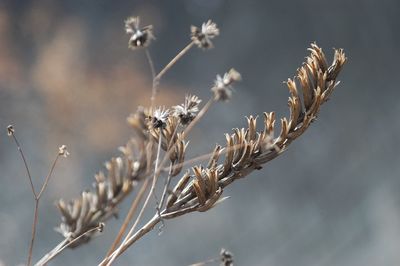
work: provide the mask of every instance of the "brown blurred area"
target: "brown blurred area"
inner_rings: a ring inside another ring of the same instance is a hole
[[[126,131],[127,127],[121,114],[123,109],[127,114],[135,110],[137,106],[149,103],[151,84],[148,66],[145,58],[138,55],[130,56],[133,52],[126,49],[117,53],[108,52],[108,47],[92,48],[96,40],[88,37],[88,27],[81,18],[63,14],[55,7],[55,3],[43,2],[39,1],[32,3],[31,7],[22,15],[23,21],[13,21],[6,9],[0,10],[0,77],[2,90],[21,95],[34,93],[40,100],[44,111],[48,114],[47,123],[51,125],[54,138],[47,139],[50,147],[59,142],[60,138],[70,143],[78,135],[82,142],[90,146],[97,151],[108,151],[115,147],[115,143],[125,136],[122,132]],[[159,102],[168,106],[175,103],[179,97],[175,91],[179,88],[165,86],[158,98]],[[113,42],[127,43],[122,26],[117,30],[109,28],[103,29],[101,34]],[[16,23],[28,43],[14,45],[18,42],[13,37],[13,27]],[[22,56],[27,53],[34,60],[30,61]],[[134,51],[140,55],[142,51]]]

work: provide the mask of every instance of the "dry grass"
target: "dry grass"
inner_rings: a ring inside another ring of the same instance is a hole
[[[185,156],[191,130],[215,102],[229,100],[232,96],[232,86],[242,78],[236,70],[232,69],[222,76],[218,75],[210,92],[210,100],[200,108],[201,101],[195,96],[186,96],[184,103],[176,106],[154,108],[154,102],[161,79],[183,55],[196,46],[204,50],[214,47],[211,40],[219,35],[219,30],[214,22],[208,21],[200,27],[191,27],[191,42],[157,73],[154,68],[153,62],[148,47],[154,39],[151,26],[140,27],[138,18],[131,18],[126,21],[126,32],[130,35],[129,48],[136,50],[144,49],[153,77],[151,103],[149,108],[141,107],[127,119],[134,133],[125,146],[120,147],[121,155],[110,159],[105,166],[106,170],[95,175],[94,190],[84,190],[78,198],[69,201],[59,200],[57,206],[61,213],[62,221],[57,230],[65,238],[56,247],[45,255],[36,265],[43,265],[58,255],[66,248],[75,248],[89,241],[103,230],[104,224],[110,218],[116,215],[119,204],[135,190],[139,190],[115,240],[99,265],[111,265],[115,259],[164,220],[171,219],[193,212],[206,212],[224,199],[222,195],[225,187],[231,184],[236,180],[247,176],[255,170],[261,170],[264,165],[284,152],[292,142],[303,134],[317,117],[321,106],[327,101],[338,83],[337,78],[347,59],[342,49],[335,50],[333,62],[329,64],[321,48],[313,43],[309,49],[310,53],[305,62],[297,71],[295,78],[286,81],[290,96],[288,101],[290,116],[281,119],[278,134],[275,128],[276,119],[274,112],[264,113],[261,123],[262,129],[257,128],[257,117],[250,115],[247,119],[247,127],[234,129],[232,133],[225,134],[227,143],[223,146],[217,145],[210,154],[186,160]],[[32,190],[36,204],[35,215],[28,265],[31,259],[40,197],[47,185],[59,156],[65,155],[60,151],[39,193],[36,192],[31,181]],[[154,216],[138,229],[137,227],[153,196],[158,204]],[[206,157],[210,161],[205,165],[194,165]],[[191,169],[181,174],[184,165],[190,165]],[[165,176],[165,182],[158,182],[161,175]],[[162,194],[156,195],[157,187],[161,188]],[[12,127],[8,132],[16,139]],[[27,166],[28,177],[32,180]],[[141,204],[143,197],[145,201]]]

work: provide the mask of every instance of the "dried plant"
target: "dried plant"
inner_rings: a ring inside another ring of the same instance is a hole
[[[125,22],[125,31],[131,36],[128,43],[130,49],[144,48],[153,78],[151,104],[150,108],[140,107],[127,120],[134,132],[131,139],[120,150],[120,156],[113,158],[105,164],[105,171],[95,175],[94,189],[83,191],[80,197],[69,201],[61,199],[56,203],[63,219],[57,230],[65,239],[42,258],[36,265],[44,265],[66,248],[75,248],[89,241],[103,230],[104,224],[108,219],[117,215],[117,207],[133,190],[138,190],[116,238],[100,265],[109,265],[133,244],[165,219],[172,219],[195,211],[206,212],[224,199],[222,196],[224,188],[236,180],[247,176],[255,170],[259,170],[268,162],[283,153],[293,141],[303,134],[318,115],[321,105],[327,101],[338,83],[337,78],[347,59],[342,49],[336,49],[332,63],[328,64],[322,49],[313,43],[309,49],[310,54],[293,79],[288,79],[286,83],[290,96],[288,100],[290,115],[280,120],[280,131],[276,135],[275,122],[275,112],[263,113],[262,130],[257,128],[257,117],[249,115],[246,128],[235,128],[232,133],[226,134],[226,145],[216,145],[211,153],[191,160],[185,160],[186,149],[188,148],[188,134],[214,102],[230,100],[232,96],[232,86],[242,78],[236,70],[232,69],[222,76],[218,75],[210,89],[210,100],[200,108],[201,99],[194,95],[186,96],[183,103],[169,108],[162,107],[154,108],[154,100],[160,80],[171,67],[195,45],[203,49],[213,48],[212,39],[219,35],[219,30],[216,24],[210,20],[199,27],[191,26],[191,42],[178,53],[160,72],[156,72],[148,48],[154,38],[152,26],[140,27],[138,17],[130,17]],[[156,199],[156,214],[139,229],[136,229],[152,196]],[[233,265],[232,253],[222,250],[221,255],[221,265]],[[61,146],[57,157],[69,155],[63,145]],[[48,182],[47,178],[38,197],[31,185],[37,202]],[[141,208],[128,232],[128,227],[139,207]],[[209,160],[205,165],[193,165],[205,158]],[[165,181],[162,185],[158,183],[159,175],[165,175]],[[162,186],[162,195],[155,194],[157,185]],[[191,165],[190,169],[181,174],[184,165]],[[7,134],[14,137],[14,129],[10,127]],[[140,206],[140,201],[146,195],[144,203]]]

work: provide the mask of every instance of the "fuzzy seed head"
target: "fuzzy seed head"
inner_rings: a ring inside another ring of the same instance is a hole
[[[201,28],[199,28],[195,26],[191,26],[191,38],[194,43],[200,48],[204,49],[208,49],[213,48],[213,43],[212,45],[211,39],[212,39],[219,35],[219,30],[216,23],[212,22],[213,21],[209,20],[207,22],[202,24]]]
[[[201,101],[197,96],[193,95],[186,95],[184,104],[178,105],[173,107],[173,115],[179,118],[182,125],[186,125],[190,123],[196,116],[196,114],[199,110],[198,106]]]
[[[238,72],[233,68],[228,71],[230,72],[225,73],[223,77],[219,75],[217,75],[215,82],[214,80],[214,85],[211,89],[211,90],[214,94],[214,99],[218,101],[227,101],[231,99],[232,95],[233,83],[234,83],[241,80],[241,76],[239,72]]]
[[[168,119],[170,113],[168,109],[165,109],[165,107],[160,107],[156,109],[155,110],[150,118],[150,128],[152,129],[161,128],[165,128],[167,123]]]
[[[140,48],[149,46],[152,40],[156,39],[155,38],[152,31],[154,26],[150,25],[140,28],[140,18],[138,17],[129,17],[125,22],[125,29],[126,33],[130,35],[129,43],[128,47],[133,50]]]

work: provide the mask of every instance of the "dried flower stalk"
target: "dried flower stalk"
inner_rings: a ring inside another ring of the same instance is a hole
[[[298,69],[296,77],[286,82],[290,95],[288,102],[290,113],[289,119],[285,117],[281,119],[281,127],[279,135],[274,138],[276,118],[274,112],[264,113],[264,128],[261,132],[256,130],[257,119],[251,115],[247,120],[248,124],[247,128],[237,129],[231,134],[226,134],[227,143],[224,149],[217,145],[207,167],[197,166],[192,167],[192,175],[189,171],[183,175],[173,190],[167,201],[166,207],[133,235],[123,243],[112,255],[114,259],[124,252],[130,246],[152,229],[163,219],[171,219],[195,211],[204,212],[214,207],[220,198],[224,188],[236,180],[249,175],[252,171],[261,169],[262,165],[277,157],[286,150],[290,143],[303,134],[316,118],[321,105],[326,102],[334,89],[339,84],[336,80],[338,75],[347,59],[342,49],[335,50],[333,63],[328,67],[323,51],[314,42],[309,49],[310,55],[306,58],[306,62]],[[218,163],[223,150],[225,154],[224,160]],[[303,101],[299,95],[299,88],[303,96]],[[107,258],[99,265],[105,265]]]
[[[130,246],[148,232],[163,219],[170,219],[195,211],[204,212],[215,206],[220,201],[224,188],[235,180],[246,176],[285,151],[290,143],[302,134],[316,118],[320,107],[327,100],[338,83],[336,79],[346,60],[343,49],[336,50],[332,64],[328,66],[324,53],[316,44],[311,44],[310,53],[305,62],[298,70],[295,79],[288,79],[286,83],[290,93],[288,103],[290,111],[290,117],[281,119],[280,133],[275,138],[275,116],[273,112],[264,114],[264,129],[257,132],[257,118],[249,115],[246,128],[236,129],[230,134],[226,134],[226,147],[217,145],[211,155],[207,166],[194,166],[181,177],[167,197],[167,192],[173,177],[179,175],[185,162],[185,153],[187,146],[187,134],[210,107],[214,101],[226,101],[232,97],[232,84],[242,78],[236,70],[232,69],[222,77],[218,75],[211,90],[214,95],[198,113],[201,100],[195,96],[187,96],[183,105],[172,106],[171,111],[165,107],[153,109],[156,88],[162,76],[194,45],[204,49],[213,48],[212,39],[220,34],[215,22],[209,21],[200,28],[191,26],[191,42],[156,75],[148,50],[146,51],[152,71],[153,81],[152,105],[150,109],[141,108],[127,119],[135,132],[134,137],[125,146],[120,148],[122,155],[112,159],[106,163],[106,173],[100,172],[95,176],[94,191],[83,191],[81,197],[69,202],[60,199],[57,205],[62,215],[62,222],[57,230],[66,238],[58,249],[63,249],[67,246],[73,248],[87,242],[98,233],[99,224],[116,215],[118,205],[139,183],[145,180],[144,191],[149,183],[149,176],[153,176],[151,191],[147,196],[146,203],[154,190],[158,177],[161,173],[165,162],[169,161],[169,169],[157,214],[144,226],[134,233],[134,225],[119,247],[114,246],[119,242],[136,207],[132,211],[124,223],[125,227],[120,233],[108,255],[101,265],[109,265]],[[147,47],[154,38],[151,25],[140,29],[138,17],[132,17],[125,21],[127,33],[131,35],[129,43],[131,48]],[[59,156],[69,155],[64,147],[60,147]],[[159,159],[161,148],[166,154],[160,164]],[[8,131],[10,135],[14,132],[12,126]],[[158,153],[154,152],[158,145]],[[135,223],[139,222],[140,214]]]

